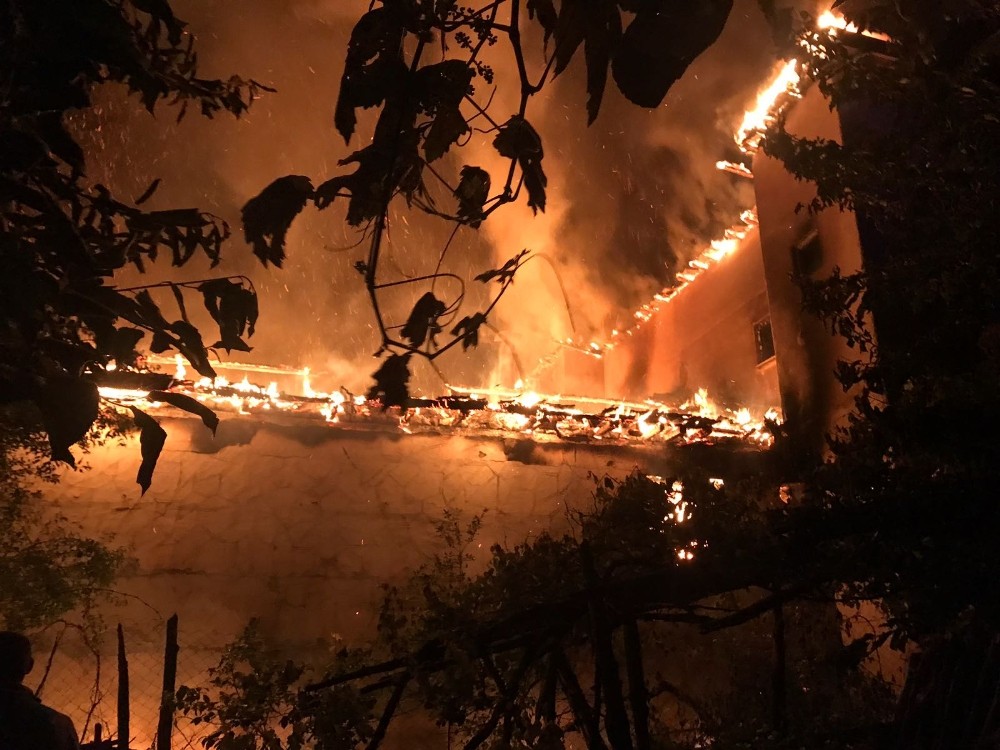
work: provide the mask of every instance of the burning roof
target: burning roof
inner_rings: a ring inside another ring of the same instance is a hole
[[[442,432],[527,437],[535,440],[618,445],[648,444],[731,443],[762,449],[769,447],[780,418],[775,409],[730,408],[716,403],[702,390],[689,400],[675,405],[649,400],[640,403],[544,395],[521,389],[477,389],[449,386],[449,394],[431,398],[411,398],[406,408],[383,409],[380,403],[342,389],[326,392],[314,390],[308,368],[298,370],[233,364],[230,368],[301,377],[301,394],[283,393],[274,381],[265,386],[252,383],[247,375],[235,383],[224,378],[188,380],[183,363],[178,360],[174,376],[152,372],[110,372],[97,375],[102,397],[112,405],[156,410],[160,406],[155,393],[165,391],[186,395],[217,411],[269,418],[285,415],[329,424],[332,428],[351,429],[373,427],[397,429],[405,433]]]

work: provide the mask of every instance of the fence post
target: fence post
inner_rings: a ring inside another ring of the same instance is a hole
[[[177,638],[178,630],[178,616],[175,614],[167,621],[163,676],[163,685],[156,741],[156,750],[170,750],[175,700],[177,660],[179,650]]]
[[[128,665],[126,655],[124,635],[122,625],[118,624],[117,629],[118,651],[117,655],[118,661],[117,719],[118,723],[118,743],[121,750],[129,749],[130,735],[129,679]]]

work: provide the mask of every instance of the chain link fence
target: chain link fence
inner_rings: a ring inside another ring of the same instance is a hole
[[[45,703],[71,718],[83,743],[118,737],[119,668],[117,639],[114,627],[104,628],[96,638],[74,623],[58,623],[34,640],[36,667],[26,682]],[[133,750],[154,750],[162,698],[167,618],[149,611],[147,615],[122,621],[128,675],[129,747]],[[206,685],[210,669],[216,666],[226,642],[219,642],[218,632],[199,632],[197,624],[179,621],[176,685]],[[175,714],[171,750],[202,748],[200,740],[206,732],[205,727],[195,727],[183,717]]]

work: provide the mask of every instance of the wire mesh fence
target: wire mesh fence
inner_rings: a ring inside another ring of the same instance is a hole
[[[98,637],[71,623],[58,623],[35,641],[36,669],[27,683],[45,703],[71,718],[83,744],[98,739],[119,739],[119,676],[118,643],[114,628],[104,628]],[[164,692],[165,645],[167,632],[167,618],[151,612],[145,616],[122,621],[127,669],[129,743],[114,746],[134,750],[155,750],[158,724]],[[196,624],[180,621],[178,631],[176,685],[204,685],[226,644],[216,631],[200,631]],[[198,748],[207,729],[195,726],[174,711],[171,750]]]

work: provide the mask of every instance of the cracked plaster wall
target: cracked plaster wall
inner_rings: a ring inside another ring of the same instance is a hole
[[[567,507],[588,505],[594,486],[589,474],[623,476],[638,466],[651,473],[665,473],[664,459],[653,453],[482,437],[407,434],[387,429],[350,430],[313,423],[266,423],[253,418],[224,418],[215,439],[196,420],[163,419],[169,435],[150,489],[142,498],[134,480],[140,457],[138,444],[102,446],[84,458],[89,470],[64,473],[60,484],[46,491],[61,512],[91,535],[105,535],[130,549],[138,567],[118,583],[126,602],[103,613],[108,624],[125,623],[132,669],[152,673],[133,678],[133,704],[140,700],[142,680],[159,679],[164,619],[176,611],[180,621],[180,682],[195,679],[217,660],[219,647],[233,639],[252,616],[259,618],[266,633],[288,647],[305,649],[334,633],[349,641],[366,639],[374,626],[381,586],[423,563],[439,546],[433,527],[446,508],[459,509],[466,520],[486,510],[483,528],[473,550],[481,563],[494,542],[518,543],[545,530],[565,529]],[[87,653],[68,645],[59,659],[76,661],[63,675],[77,674],[78,689],[56,706],[69,711],[82,723],[89,670]],[[113,715],[113,700],[104,700],[98,714]],[[151,731],[138,716],[132,722],[138,733]],[[106,643],[105,664],[113,664],[113,643]]]

